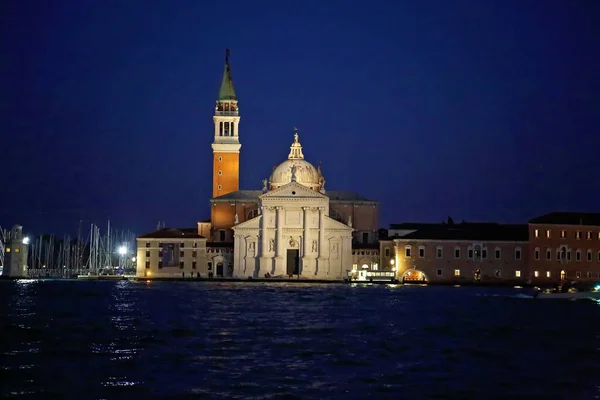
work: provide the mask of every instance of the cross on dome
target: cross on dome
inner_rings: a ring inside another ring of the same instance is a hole
[[[297,130],[297,128],[294,128],[294,141],[291,146],[290,149],[290,153],[288,157],[288,159],[304,159],[304,157],[302,151],[302,147],[299,141],[299,136]]]

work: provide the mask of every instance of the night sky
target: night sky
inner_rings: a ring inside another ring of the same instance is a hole
[[[233,79],[240,106],[241,189],[260,189],[273,167],[287,158],[296,125],[306,158],[316,166],[321,160],[328,190],[351,190],[380,202],[380,226],[407,221],[439,222],[451,215],[455,220],[521,222],[552,210],[600,211],[600,190],[598,144],[600,117],[600,0],[400,1],[165,1],[119,0],[60,1],[6,0],[1,3],[0,152],[3,185],[0,190],[0,227],[21,223],[27,233],[75,233],[80,220],[112,225],[139,233],[153,230],[159,220],[172,227],[193,227],[198,220],[209,218],[212,176],[213,111],[222,76],[225,48],[230,48]]]

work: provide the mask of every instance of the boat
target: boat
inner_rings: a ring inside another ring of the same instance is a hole
[[[396,277],[396,272],[392,270],[393,271],[381,270],[370,270],[364,269],[359,271],[355,270],[349,271],[347,277],[343,280],[347,283],[382,283],[387,284],[394,283],[399,283],[399,281]]]
[[[550,290],[548,289],[543,291],[539,289],[537,289],[534,295],[534,298],[541,299],[567,299],[571,300],[586,299],[590,299],[595,300],[600,299],[600,285],[597,285],[590,290],[579,290],[574,287],[570,287],[565,291],[561,291],[560,288],[557,290]]]

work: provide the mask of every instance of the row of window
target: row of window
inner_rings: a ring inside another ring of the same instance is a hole
[[[197,251],[195,250],[193,251],[192,252],[192,257],[197,257]],[[161,250],[159,250],[158,255],[159,257],[163,257],[163,251]],[[180,256],[180,257],[184,257],[185,252],[182,250],[179,252]],[[150,257],[150,252],[148,249],[146,252],[146,257]]]
[[[494,277],[501,278],[502,276],[502,272],[500,269],[496,269],[495,271],[494,269]],[[473,272],[473,276],[477,278],[481,277],[481,269],[477,269]],[[454,276],[459,277],[457,276],[461,276],[461,270],[459,269],[455,269],[454,272]],[[442,276],[443,274],[443,270],[438,268],[436,272],[437,276]],[[515,277],[521,277],[521,271],[516,269],[515,273]]]
[[[591,231],[584,232],[580,231],[576,231],[575,234],[576,239],[580,240],[583,239],[584,233],[587,240],[597,239],[600,240],[600,231],[597,232]],[[560,238],[564,239],[568,238],[568,232],[565,230],[560,230]],[[540,229],[535,229],[534,234],[535,238],[539,238],[541,235]],[[552,237],[550,228],[545,231],[545,237],[550,238]]]
[[[594,274],[594,273],[588,271],[585,275],[586,279],[600,278],[600,272]],[[494,277],[498,278],[502,277],[502,271],[497,268],[494,272]],[[518,278],[522,277],[521,271],[517,269],[514,273],[514,277]],[[454,276],[457,277],[461,276],[461,269],[454,269]],[[575,274],[575,279],[581,279],[583,275],[582,272],[577,271]],[[472,273],[475,278],[481,275],[481,271],[479,269]],[[436,274],[438,276],[443,276],[443,269],[437,269]],[[545,278],[551,278],[552,276],[550,271],[545,271]],[[567,274],[564,270],[561,273],[561,278],[563,279],[567,278]],[[534,277],[539,278],[540,276],[540,271],[534,271]]]
[[[488,258],[488,252],[487,247],[477,245],[468,247],[468,258],[477,261]],[[444,257],[444,250],[442,246],[438,246],[436,249],[436,258],[440,259]],[[522,251],[520,247],[516,247],[514,254],[515,260],[522,260]],[[405,245],[405,258],[412,258],[412,247],[409,245]],[[418,246],[418,258],[425,258],[425,246]],[[461,259],[461,248],[457,246],[454,249],[454,259]],[[500,248],[495,248],[494,253],[494,258],[500,260],[502,252]],[[386,256],[389,256],[389,249],[386,249]]]
[[[146,248],[150,248],[151,247],[151,243],[150,242],[146,242],[145,245]],[[184,242],[180,243],[179,247],[182,248],[186,247]],[[197,248],[197,242],[193,242],[192,246],[190,247]],[[158,247],[163,247],[163,243],[159,242],[158,245]],[[174,243],[169,243],[170,246],[174,246]]]
[[[571,249],[567,249],[566,247],[556,248],[556,260],[561,261],[571,261]],[[586,254],[587,254],[586,260],[589,262],[593,262],[593,250],[588,249]],[[552,258],[552,249],[547,247],[546,252],[546,260],[550,261]],[[582,261],[582,250],[577,248],[576,253],[576,261]],[[535,248],[534,253],[534,260],[540,260],[540,248]],[[600,262],[600,249],[597,253],[597,262]]]
[[[179,267],[180,269],[184,269],[185,265],[185,263],[184,261],[180,261],[179,263]],[[145,263],[145,267],[146,269],[150,269],[150,261],[146,261]],[[192,263],[192,269],[196,269],[197,267],[197,263],[198,262],[194,261]],[[158,267],[159,269],[163,268],[163,262],[161,261],[158,262]]]

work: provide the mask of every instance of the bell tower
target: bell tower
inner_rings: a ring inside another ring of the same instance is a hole
[[[239,190],[239,154],[241,146],[239,140],[238,129],[240,118],[238,104],[234,89],[229,62],[229,48],[226,51],[224,72],[213,118],[215,128],[214,131],[214,139],[212,144],[213,154],[213,198],[220,196]]]

